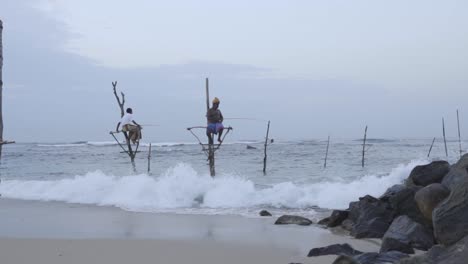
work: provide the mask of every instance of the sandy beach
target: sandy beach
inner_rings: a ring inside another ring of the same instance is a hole
[[[259,218],[248,218],[240,216],[222,216],[143,213],[128,212],[117,208],[93,206],[55,202],[43,202],[2,199],[0,203],[0,218],[3,222],[0,226],[0,253],[3,263],[13,264],[18,263],[157,263],[288,263],[292,262],[311,263],[331,263],[334,257],[309,258],[305,257],[310,249],[335,243],[349,243],[357,249],[365,251],[374,251],[379,249],[378,242],[371,240],[356,240],[330,231],[314,225],[309,227],[295,226],[274,226],[275,217]]]

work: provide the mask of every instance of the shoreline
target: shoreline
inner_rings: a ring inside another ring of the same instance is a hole
[[[293,225],[282,226],[274,225],[275,217],[252,218],[228,215],[207,215],[144,213],[128,212],[115,207],[96,206],[55,202],[31,201],[8,199],[0,199],[0,218],[3,222],[0,226],[0,255],[11,259],[10,263],[28,263],[24,259],[20,262],[13,262],[21,259],[15,252],[19,251],[35,257],[37,250],[34,245],[41,245],[43,249],[42,259],[34,259],[36,263],[79,263],[71,259],[64,261],[51,253],[57,251],[63,245],[70,245],[70,256],[75,256],[75,253],[96,248],[102,248],[102,252],[118,252],[112,256],[108,254],[94,254],[96,258],[93,262],[108,263],[115,263],[113,256],[118,256],[128,249],[127,254],[134,255],[143,254],[145,259],[151,259],[174,250],[173,259],[170,263],[231,263],[224,260],[223,256],[236,255],[235,261],[262,263],[288,263],[292,262],[313,263],[331,263],[335,256],[328,256],[316,258],[306,258],[307,254],[310,249],[336,243],[348,243],[357,249],[364,251],[376,251],[380,246],[379,240],[360,240],[314,225],[305,227]],[[196,261],[182,258],[197,256]],[[17,250],[7,250],[11,247],[17,248]],[[220,254],[213,254],[214,250]],[[122,256],[116,260],[126,258]],[[179,255],[181,259],[177,262]],[[81,258],[78,253],[77,258]]]

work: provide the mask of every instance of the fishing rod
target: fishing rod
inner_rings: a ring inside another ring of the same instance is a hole
[[[224,120],[245,120],[256,121],[260,121],[265,122],[269,120],[260,119],[252,118],[251,118],[233,117],[235,118],[224,118]]]

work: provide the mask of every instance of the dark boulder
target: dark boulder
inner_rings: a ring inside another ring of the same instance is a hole
[[[385,234],[382,241],[381,252],[395,251],[399,251],[412,254],[414,252],[413,248],[423,250],[427,250],[432,247],[434,243],[434,239],[431,231],[420,224],[415,222],[407,216],[398,216],[392,223],[388,230]]]
[[[437,245],[433,247],[426,253],[422,255],[416,256],[410,258],[402,259],[398,264],[461,264],[468,263],[468,235],[453,245],[447,247],[442,245]]]
[[[333,210],[333,211],[330,217],[325,218],[319,221],[318,224],[327,225],[325,226],[331,227],[335,227],[341,225],[344,220],[346,220],[349,214],[349,212],[344,210]]]
[[[432,221],[432,213],[435,207],[442,201],[449,196],[450,192],[445,186],[439,183],[435,183],[427,186],[417,191],[414,198],[419,209],[425,218]]]
[[[407,258],[409,255],[396,251],[390,251],[383,253],[364,253],[353,257],[351,256],[339,256],[332,264],[381,264],[396,263],[402,259]]]
[[[258,148],[248,145],[247,144],[247,149],[256,149]]]
[[[460,183],[465,181],[468,177],[468,154],[464,154],[457,163],[452,166],[451,166],[450,170],[444,178],[443,177],[442,184],[451,190]]]
[[[357,238],[381,238],[389,227],[394,217],[394,212],[389,208],[388,204],[374,197],[367,195],[367,196],[359,198],[359,201],[350,203],[349,214],[348,218],[353,224],[351,230],[351,235]]]
[[[363,252],[355,250],[348,244],[335,244],[326,247],[316,248],[311,249],[309,253],[308,252],[308,257],[312,257],[328,255],[345,255],[352,256],[360,254],[364,253]]]
[[[434,210],[432,216],[434,228],[434,233],[436,240],[442,244],[447,245],[453,244],[468,234],[468,182],[466,179],[465,181],[458,183],[452,190],[449,196],[444,201],[440,202]]]
[[[266,210],[263,210],[259,212],[259,215],[262,216],[272,216],[272,214]]]
[[[313,222],[310,220],[304,217],[291,215],[283,215],[276,220],[275,225],[293,224],[307,226],[312,224]]]
[[[433,183],[440,183],[444,177],[450,170],[450,164],[446,161],[434,161],[429,164],[425,165],[416,166],[411,172],[408,180],[416,185],[421,186],[426,186]]]
[[[424,225],[429,228],[432,228],[432,222],[424,217],[417,204],[414,198],[416,192],[420,190],[422,187],[414,186],[410,187],[402,185],[395,185],[388,189],[386,193],[380,197],[380,200],[388,203],[390,207],[394,212],[394,216],[406,215],[415,221]]]

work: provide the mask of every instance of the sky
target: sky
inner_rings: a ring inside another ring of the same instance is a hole
[[[177,1],[0,0],[0,17],[4,24],[3,36],[4,56],[4,138],[23,142],[43,142],[106,141],[112,140],[108,133],[119,120],[120,112],[112,93],[111,81],[118,81],[118,89],[126,94],[126,106],[134,108],[136,122],[147,125],[142,132],[145,140],[155,142],[194,141],[185,127],[205,124],[205,77],[210,79],[210,94],[220,98],[226,125],[234,126],[233,140],[261,140],[264,136],[267,120],[271,120],[271,135],[278,139],[325,139],[329,134],[333,138],[361,138],[366,124],[370,138],[429,138],[442,136],[441,119],[445,117],[448,137],[456,137],[456,109],[460,110],[462,136],[468,127],[468,107],[464,107],[468,96],[468,1],[377,1],[373,0],[339,1],[262,1]],[[252,118],[256,120],[232,119],[228,118]]]

